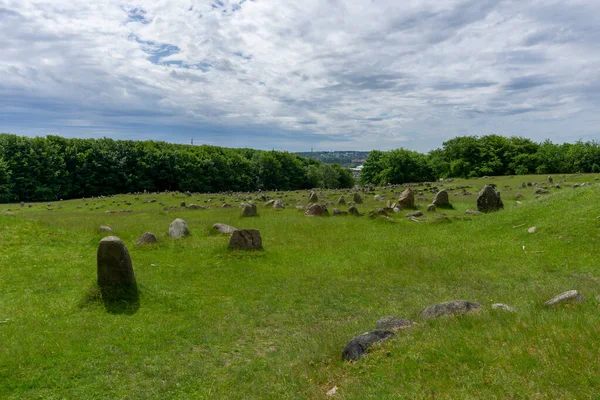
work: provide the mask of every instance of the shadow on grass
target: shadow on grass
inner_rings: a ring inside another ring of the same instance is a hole
[[[120,286],[115,286],[101,287],[95,286],[89,289],[85,296],[79,304],[79,308],[87,308],[96,304],[102,304],[108,313],[117,314],[121,314],[132,315],[136,313],[140,306],[139,294],[137,285],[122,285]]]

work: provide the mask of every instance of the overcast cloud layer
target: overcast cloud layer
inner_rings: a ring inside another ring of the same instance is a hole
[[[94,0],[0,0],[0,131],[30,135],[58,134],[63,136],[161,140],[215,144],[233,147],[271,148],[293,150],[387,149],[401,147],[423,151],[440,146],[443,141],[458,135],[499,134],[525,136],[538,141],[548,138],[556,142],[597,139],[600,112],[600,2],[596,0],[542,1],[506,0],[305,0],[301,1],[259,0]]]

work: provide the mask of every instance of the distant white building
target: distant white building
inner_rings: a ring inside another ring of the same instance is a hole
[[[363,165],[360,165],[354,168],[350,168],[351,171],[354,172],[360,173],[364,167]]]

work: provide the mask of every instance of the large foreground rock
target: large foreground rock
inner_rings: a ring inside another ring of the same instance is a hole
[[[134,313],[139,307],[139,295],[130,256],[127,249],[122,241],[117,237],[113,236],[109,236],[102,239],[99,244],[97,252],[97,281],[105,307],[110,313]]]
[[[403,209],[411,209],[415,207],[415,198],[414,193],[411,188],[406,188],[401,194],[398,200],[398,206]]]
[[[456,300],[442,303],[429,306],[422,310],[419,314],[420,317],[424,319],[431,319],[449,315],[462,314],[478,310],[481,306],[479,303],[462,300]]]
[[[454,207],[450,204],[448,192],[445,190],[440,190],[436,195],[432,203],[435,207],[440,208],[444,208],[451,209]]]
[[[231,236],[229,242],[229,248],[235,249],[250,250],[262,250],[262,239],[259,231],[254,229],[247,230],[245,229],[234,231]]]
[[[132,264],[129,253],[123,242],[117,236],[109,236],[101,239],[97,252],[97,282],[100,287],[106,286],[133,285],[136,283]]]
[[[543,306],[549,307],[561,304],[576,302],[584,302],[584,297],[576,290],[570,290],[560,294],[545,302]]]
[[[493,211],[497,211],[503,208],[503,203],[500,197],[500,192],[495,189],[494,186],[486,184],[482,190],[479,193],[477,200],[477,207],[478,211],[486,213]]]
[[[222,223],[215,223],[212,228],[218,232],[222,234],[231,234],[239,229],[236,228]]]
[[[169,236],[170,238],[177,239],[185,237],[185,236],[189,235],[189,231],[188,227],[186,223],[183,219],[177,218],[170,224],[169,229]]]
[[[140,236],[136,242],[136,245],[150,244],[155,243],[158,241],[155,235],[151,232],[146,232]]]
[[[370,346],[376,343],[384,341],[396,335],[392,332],[387,330],[373,330],[375,331],[368,332],[361,335],[357,336],[348,342],[343,351],[342,356],[344,360],[353,361],[359,360],[366,352]]]
[[[308,208],[306,212],[303,214],[306,216],[324,216],[328,215],[328,211],[326,207],[324,205],[318,204],[311,204]]]

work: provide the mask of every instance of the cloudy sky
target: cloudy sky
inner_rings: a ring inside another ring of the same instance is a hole
[[[600,1],[596,0],[223,0],[0,0],[0,131],[32,136],[50,133],[68,137],[105,137],[203,143],[227,146],[297,151],[316,150],[360,150],[402,148],[426,151],[455,136],[495,134],[524,136],[539,141],[548,138],[555,142],[597,139],[600,132]]]

